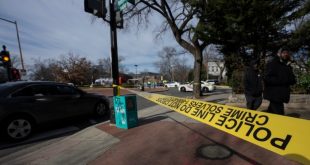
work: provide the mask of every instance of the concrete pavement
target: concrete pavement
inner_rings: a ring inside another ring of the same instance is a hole
[[[37,146],[16,152],[8,156],[0,158],[0,164],[68,164],[101,164],[129,165],[150,164],[226,164],[298,164],[298,163],[288,160],[281,156],[211,127],[193,120],[163,107],[157,105],[144,109],[138,111],[139,121],[139,126],[128,130],[120,129],[110,125],[108,122],[98,124],[93,126],[53,143]],[[286,106],[288,110],[300,114],[300,117],[308,120],[309,106],[304,104],[290,104]],[[211,101],[219,99],[211,96],[204,99]],[[241,106],[245,105],[240,103],[229,103]]]

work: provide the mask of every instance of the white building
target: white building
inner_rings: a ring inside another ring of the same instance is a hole
[[[219,77],[221,73],[221,69],[224,69],[222,73],[222,77],[225,81],[226,77],[226,71],[227,73],[225,66],[224,67],[224,62],[217,62],[209,61],[207,64],[207,70],[208,68],[207,72],[208,74],[213,76],[215,77]]]

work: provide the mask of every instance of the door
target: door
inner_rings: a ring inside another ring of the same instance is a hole
[[[58,108],[58,107],[62,105],[62,100],[54,95],[58,92],[57,91],[56,86],[52,85],[50,85],[32,84],[17,91],[11,95],[12,99],[12,101],[19,105],[15,107],[17,107],[19,112],[20,111],[26,112],[31,114],[36,118],[38,122],[45,122],[49,121],[63,118],[63,110]]]
[[[57,85],[57,88],[59,95],[63,100],[63,107],[65,110],[68,116],[76,116],[84,114],[89,113],[89,109],[90,109],[94,108],[91,105],[90,100],[87,99],[83,97],[83,95],[80,91],[73,87],[65,85]]]

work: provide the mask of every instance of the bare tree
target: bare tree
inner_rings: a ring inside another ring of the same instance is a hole
[[[107,76],[111,77],[111,71],[112,67],[111,60],[108,56],[107,58],[100,59],[98,60],[98,64],[100,68],[99,73],[100,71],[100,75],[104,77]]]
[[[187,59],[183,57],[184,58],[179,57],[177,62],[174,68],[176,69],[174,71],[175,75],[175,79],[180,82],[186,82],[188,80],[188,76],[191,68],[187,65]]]
[[[187,76],[188,68],[183,58],[181,62],[181,59],[178,57],[182,54],[184,54],[184,52],[177,52],[175,48],[171,47],[164,47],[158,54],[159,59],[160,60],[154,63],[156,67],[157,67],[160,69],[160,73],[164,76],[165,79],[172,81],[184,81],[187,79]],[[184,78],[184,74],[185,76],[186,78]]]
[[[48,59],[44,60],[36,59],[34,61],[35,64],[33,68],[30,72],[31,72],[30,78],[34,80],[41,80],[61,82],[67,83],[70,82],[78,85],[89,84],[93,82],[95,78],[99,77],[98,74],[98,68],[94,67],[91,63],[90,61],[83,57],[79,57],[78,55],[74,55],[73,53],[69,53],[66,55],[62,55],[59,60]]]
[[[106,77],[107,76],[111,76],[112,67],[111,58],[109,57],[106,58],[98,59],[99,70],[99,74],[102,76]],[[119,70],[121,73],[125,73],[127,70],[125,66],[123,65],[122,64],[123,61],[125,61],[125,57],[121,56],[118,57],[118,62]]]
[[[138,26],[140,26],[145,23],[147,24],[150,23],[148,19],[154,12],[160,15],[163,19],[162,25],[158,31],[158,36],[162,35],[162,34],[170,29],[177,43],[182,47],[193,55],[194,59],[194,94],[195,98],[200,98],[200,91],[201,83],[200,85],[202,64],[203,59],[202,52],[208,44],[206,41],[200,40],[198,32],[194,30],[201,26],[203,22],[197,17],[198,11],[196,8],[189,4],[190,1],[172,0],[141,0],[134,6],[133,6],[126,11],[125,12],[129,21],[137,22]]]
[[[156,66],[160,69],[160,73],[165,77],[163,78],[170,80],[170,81],[174,81],[174,67],[177,62],[177,54],[175,49],[171,47],[164,47],[163,50],[158,53],[158,57],[161,59],[159,61],[155,62],[155,66]]]
[[[32,69],[30,69],[30,79],[35,80],[53,81],[57,81],[57,76],[54,71],[55,71],[56,65],[57,65],[55,60],[47,59],[42,61],[41,59],[35,59],[34,62],[35,63]]]
[[[58,62],[58,66],[56,71],[58,76],[59,74],[65,82],[73,82],[71,83],[82,85],[91,83],[93,80],[93,73],[92,66],[90,61],[83,57],[79,57],[78,55],[74,55],[73,53],[70,53],[66,56],[61,56],[61,58]]]

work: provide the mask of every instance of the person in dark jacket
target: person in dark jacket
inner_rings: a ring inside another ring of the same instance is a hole
[[[258,69],[258,64],[259,60],[251,60],[250,65],[245,68],[244,77],[244,86],[245,92],[246,104],[247,108],[253,110],[257,110],[261,104],[262,102],[262,94],[263,90],[262,79]]]
[[[264,81],[265,85],[264,94],[264,98],[270,101],[270,103],[267,112],[273,113],[276,114],[284,115],[284,103],[288,103],[290,99],[290,85],[294,85],[296,82],[295,76],[290,65],[292,61],[290,53],[288,49],[284,48],[279,52],[278,56],[274,57],[271,61],[266,64],[265,70]]]

